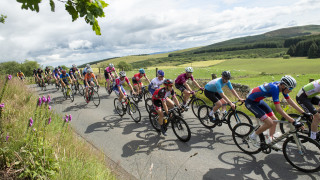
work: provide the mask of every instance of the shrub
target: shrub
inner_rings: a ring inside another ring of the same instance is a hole
[[[290,59],[290,55],[283,55],[283,59]]]

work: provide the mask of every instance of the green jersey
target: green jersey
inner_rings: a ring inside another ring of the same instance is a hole
[[[304,86],[303,89],[305,92],[308,98],[311,98],[319,94],[320,94],[320,79],[316,80]]]

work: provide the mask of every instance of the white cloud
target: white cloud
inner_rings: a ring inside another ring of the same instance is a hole
[[[62,63],[67,65],[84,63],[90,61],[98,60],[116,56],[150,53],[160,51],[167,51],[186,48],[206,45],[236,37],[259,34],[269,31],[295,25],[320,24],[317,11],[320,7],[320,3],[315,0],[268,1],[260,0],[249,2],[242,0],[220,0],[216,1],[202,0],[197,1],[185,0],[164,0],[160,1],[154,0],[105,0],[110,4],[105,10],[106,18],[98,19],[101,28],[102,36],[96,36],[89,25],[82,19],[72,22],[70,16],[66,11],[63,3],[56,1],[56,12],[51,12],[47,1],[42,2],[40,8],[40,13],[22,10],[18,2],[10,0],[0,0],[0,6],[4,11],[0,13],[8,16],[5,24],[0,24],[0,55],[0,62],[11,60],[21,61],[25,59],[37,60],[44,65],[57,65]]]

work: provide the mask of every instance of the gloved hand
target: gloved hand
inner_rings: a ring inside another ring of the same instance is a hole
[[[310,119],[312,120],[313,119],[313,115],[311,113],[303,112],[305,113],[301,113],[303,114],[303,118]]]
[[[195,91],[191,91],[190,94],[193,95],[195,94]]]
[[[199,88],[203,91],[204,91],[204,87]]]
[[[167,117],[169,115],[164,111],[163,113],[164,117]]]
[[[296,130],[297,129],[301,128],[304,124],[298,121],[295,121],[291,123],[295,126]]]

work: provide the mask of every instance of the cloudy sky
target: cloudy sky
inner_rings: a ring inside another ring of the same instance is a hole
[[[233,38],[260,34],[281,28],[313,24],[320,24],[319,12],[320,8],[319,0],[198,0],[104,0],[110,5],[105,10],[106,18],[98,19],[101,29],[102,35],[97,37],[88,24],[82,19],[72,22],[69,14],[65,11],[64,4],[56,0],[56,12],[50,12],[49,0],[42,0],[39,13],[21,10],[21,4],[13,0],[0,0],[0,13],[8,16],[4,25],[0,23],[0,62],[11,61],[23,62],[25,59],[38,61],[41,65],[60,65],[83,64],[87,62],[113,57],[169,51],[207,45]]]

